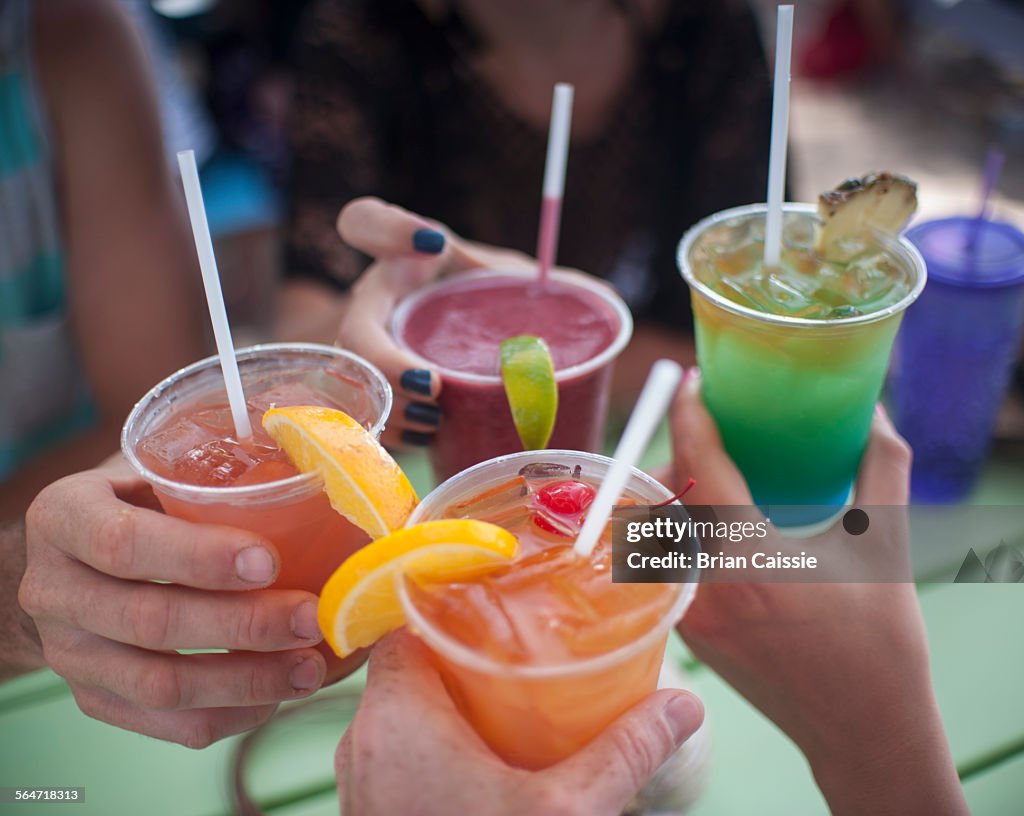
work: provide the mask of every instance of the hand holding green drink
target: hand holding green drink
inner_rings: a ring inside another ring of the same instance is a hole
[[[680,269],[692,293],[697,357],[702,373],[702,396],[719,429],[725,448],[744,475],[754,499],[778,526],[801,526],[825,520],[837,512],[849,498],[903,310],[915,300],[925,283],[924,263],[915,248],[898,235],[916,209],[916,184],[903,177],[883,172],[849,180],[819,197],[818,207],[784,202],[793,6],[779,6],[767,203],[726,210],[703,219],[683,236],[677,256]]]

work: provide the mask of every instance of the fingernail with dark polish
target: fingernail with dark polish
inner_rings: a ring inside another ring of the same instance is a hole
[[[408,430],[404,430],[401,436],[403,442],[410,445],[424,447],[429,445],[433,439],[432,435]]]
[[[317,620],[317,608],[315,602],[305,602],[294,610],[291,621],[292,630],[296,637],[308,640],[318,640],[322,637]]]
[[[400,381],[401,386],[406,392],[427,396],[431,395],[431,371],[423,369],[408,369],[401,374]]]
[[[411,402],[406,407],[404,413],[405,417],[409,422],[436,427],[439,425],[441,416],[440,408],[434,405],[415,402]]]
[[[301,691],[305,691],[319,687],[322,682],[322,672],[321,667],[318,661],[312,658],[308,658],[297,664],[292,670],[290,674],[290,681],[293,688]]]
[[[273,556],[264,547],[252,546],[244,549],[237,553],[235,560],[235,567],[236,573],[240,579],[247,582],[260,584],[268,582],[274,577],[275,567]]]
[[[436,230],[423,228],[414,232],[413,237],[413,246],[416,251],[429,254],[438,254],[443,250],[445,243],[445,236],[440,232]]]

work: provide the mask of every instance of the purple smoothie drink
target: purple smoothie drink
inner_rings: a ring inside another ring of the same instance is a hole
[[[423,367],[439,371],[443,382],[439,401],[444,416],[430,453],[435,477],[442,480],[481,461],[522,450],[500,375],[500,343],[508,337],[533,334],[544,339],[551,350],[559,393],[558,414],[549,447],[596,452],[602,447],[613,362],[631,338],[632,322],[629,310],[607,285],[580,275],[554,272],[543,289],[533,271],[484,271],[458,275],[417,292],[398,306],[393,319],[393,331],[398,343],[423,361]]]

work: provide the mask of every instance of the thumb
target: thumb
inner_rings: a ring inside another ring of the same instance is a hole
[[[910,447],[893,426],[883,406],[879,403],[876,408],[872,423],[868,445],[861,462],[856,487],[856,500],[859,505],[907,505],[909,500],[909,484],[912,455]]]
[[[353,778],[354,734],[355,723],[351,723],[345,731],[335,751],[335,775],[340,799],[343,805],[342,812],[347,813],[353,812],[352,808],[354,789]]]
[[[684,499],[687,505],[751,505],[752,499],[744,478],[726,452],[714,420],[702,401],[700,372],[698,368],[687,369],[684,381],[671,407],[670,424],[676,484],[684,484],[692,476],[697,482]]]
[[[680,746],[700,727],[704,715],[702,702],[692,693],[676,690],[662,690],[652,695],[623,715],[579,752],[545,772],[557,776],[557,784],[583,792],[581,797],[589,813],[619,813],[671,755]]]

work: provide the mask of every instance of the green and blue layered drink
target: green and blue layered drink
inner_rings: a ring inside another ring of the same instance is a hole
[[[780,264],[775,268],[764,267],[765,204],[725,210],[699,222],[682,238],[678,263],[691,290],[703,399],[716,421],[726,449],[744,475],[755,499],[779,525],[805,525],[829,517],[847,501],[867,440],[874,406],[881,392],[894,339],[904,310],[919,295],[926,278],[920,255],[908,241],[878,228],[869,217],[835,225],[843,234],[822,235],[822,218],[813,205],[785,204]],[[902,216],[893,233],[904,224],[910,212]]]

